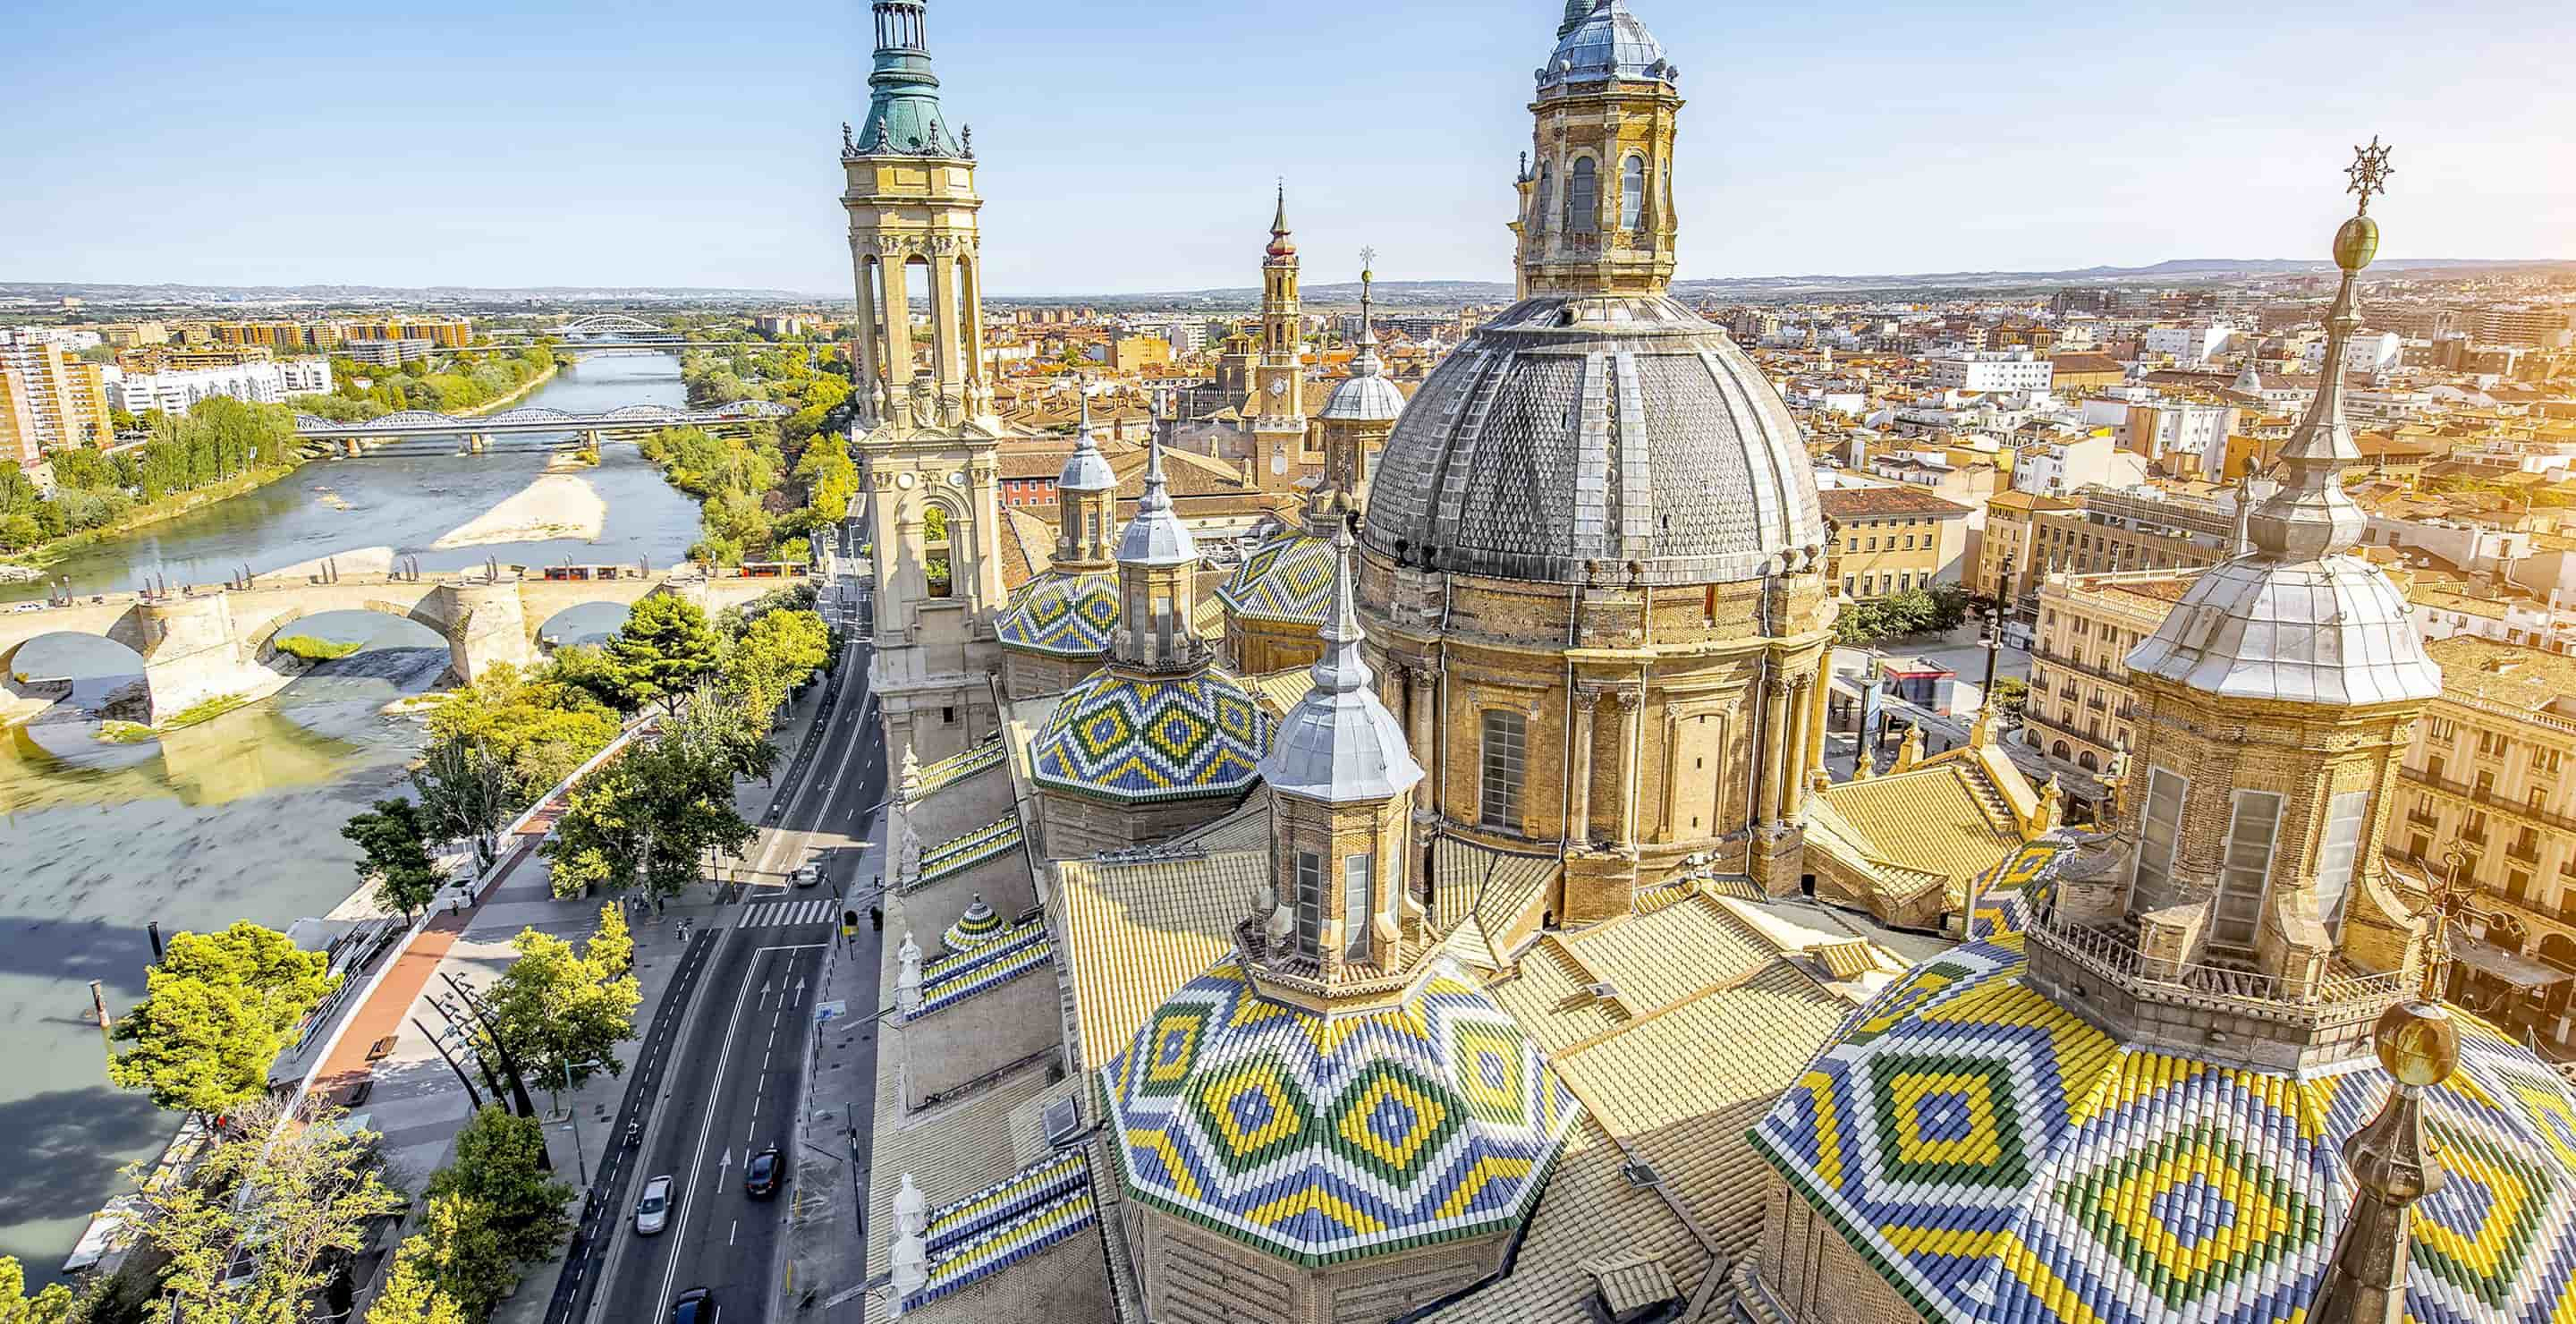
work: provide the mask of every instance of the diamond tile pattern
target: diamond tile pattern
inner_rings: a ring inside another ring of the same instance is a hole
[[[1122,1176],[1134,1197],[1301,1264],[1323,1264],[1496,1231],[1524,1219],[1582,1110],[1509,1016],[1444,960],[1406,1001],[1388,1010],[1327,1018],[1262,999],[1231,957],[1172,995],[1098,1076],[1119,1136]]]
[[[1017,848],[1023,839],[1023,828],[1015,813],[931,848],[922,854],[918,880],[902,890],[911,891],[954,875]]]
[[[1011,597],[996,625],[999,642],[1008,649],[1063,657],[1106,657],[1122,614],[1117,575],[1107,572],[1064,574],[1051,571],[1027,583]]]
[[[1320,626],[1332,605],[1334,554],[1330,543],[1301,531],[1291,531],[1260,544],[1214,594],[1232,615],[1284,623]]]
[[[1061,699],[1032,746],[1032,774],[1041,785],[1117,802],[1138,803],[1227,796],[1243,793],[1257,780],[1259,762],[1269,749],[1275,721],[1248,691],[1228,675],[1213,669],[1183,676],[1141,676],[1106,668],[1079,683]]]
[[[1000,765],[1006,756],[1006,745],[997,738],[967,752],[923,767],[916,787],[907,797],[907,801],[917,801],[940,789]]]
[[[1749,1135],[1755,1147],[1918,1310],[1935,1321],[2099,1321],[2103,1324],[2303,1320],[2353,1196],[2340,1146],[2380,1108],[2391,1082],[2371,1061],[2307,1080],[2124,1046],[2025,984],[2017,934],[1936,957],[1863,1009]],[[2482,1024],[2465,1019],[2460,1071],[2428,1099],[2428,1122],[2450,1180],[2417,1205],[2408,1312],[2414,1321],[2551,1321],[2576,1317],[2576,1102],[2549,1066]]]

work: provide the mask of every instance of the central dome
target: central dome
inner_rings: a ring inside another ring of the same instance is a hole
[[[1792,416],[1764,375],[1722,330],[1667,296],[1526,299],[1478,329],[1425,383],[1387,440],[1366,511],[1364,542],[1372,551],[1416,566],[1529,581],[1571,583],[1626,577],[1630,561],[1646,583],[1724,583],[1810,565],[1821,555],[1826,537],[1808,456]]]

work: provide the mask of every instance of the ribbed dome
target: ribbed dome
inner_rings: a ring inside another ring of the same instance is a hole
[[[1636,16],[1628,12],[1623,0],[1602,0],[1583,20],[1564,33],[1547,66],[1537,72],[1541,91],[1569,84],[1613,78],[1672,80],[1676,75],[1660,43]]]
[[[1628,561],[1652,584],[1732,582],[1816,563],[1827,540],[1808,457],[1793,418],[1761,371],[1719,329],[1669,297],[1526,299],[1482,327],[1429,378],[1393,430],[1375,472],[1362,541],[1380,555],[1438,569],[1552,583],[1591,582],[1586,562],[1606,562],[1599,577],[1625,580]]]
[[[1388,422],[1400,417],[1406,401],[1395,384],[1381,376],[1354,376],[1337,385],[1317,417],[1325,420],[1367,422]]]
[[[2127,655],[2129,672],[2153,674],[2214,695],[2351,706],[2433,698],[2441,694],[2441,673],[2426,653],[2403,596],[2383,573],[2355,556],[2331,556],[2321,561],[2286,566],[2251,557],[2224,562],[2199,576],[2156,632]]]

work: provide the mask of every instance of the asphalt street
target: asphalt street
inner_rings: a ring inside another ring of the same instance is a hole
[[[713,1291],[723,1324],[752,1324],[777,1317],[784,1223],[794,1197],[796,1130],[823,975],[845,906],[856,909],[860,941],[873,943],[856,869],[889,783],[881,736],[867,684],[868,646],[856,631],[832,682],[838,687],[782,781],[759,841],[734,874],[744,881],[716,931],[699,936],[710,952],[690,989],[665,1003],[683,1027],[656,1081],[639,1074],[626,1109],[650,1099],[639,1156],[602,1175],[599,1253],[583,1284],[562,1295],[548,1324],[576,1321],[644,1324],[665,1319],[676,1296],[700,1286]],[[674,1176],[674,1204],[666,1230],[652,1237],[634,1233],[632,1207],[646,1176]],[[778,1146],[791,1181],[773,1200],[753,1200],[744,1189],[744,1168],[751,1155]],[[845,578],[825,587],[826,617],[847,620],[852,583]],[[820,866],[825,883],[793,889],[788,874],[807,863]],[[871,1009],[876,991],[847,990]]]

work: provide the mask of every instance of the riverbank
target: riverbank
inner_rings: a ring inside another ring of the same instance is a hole
[[[470,522],[446,533],[431,544],[435,551],[479,546],[572,539],[595,542],[605,529],[607,505],[594,486],[582,476],[546,472],[525,489],[503,501]]]
[[[300,472],[305,459],[294,464],[271,466],[244,472],[229,479],[139,506],[112,524],[67,535],[14,555],[17,564],[39,569],[96,544],[113,540],[250,492]]]
[[[563,359],[551,359],[543,372],[512,392],[483,404],[453,411],[460,416],[484,416],[516,404],[555,378],[563,364]]]

